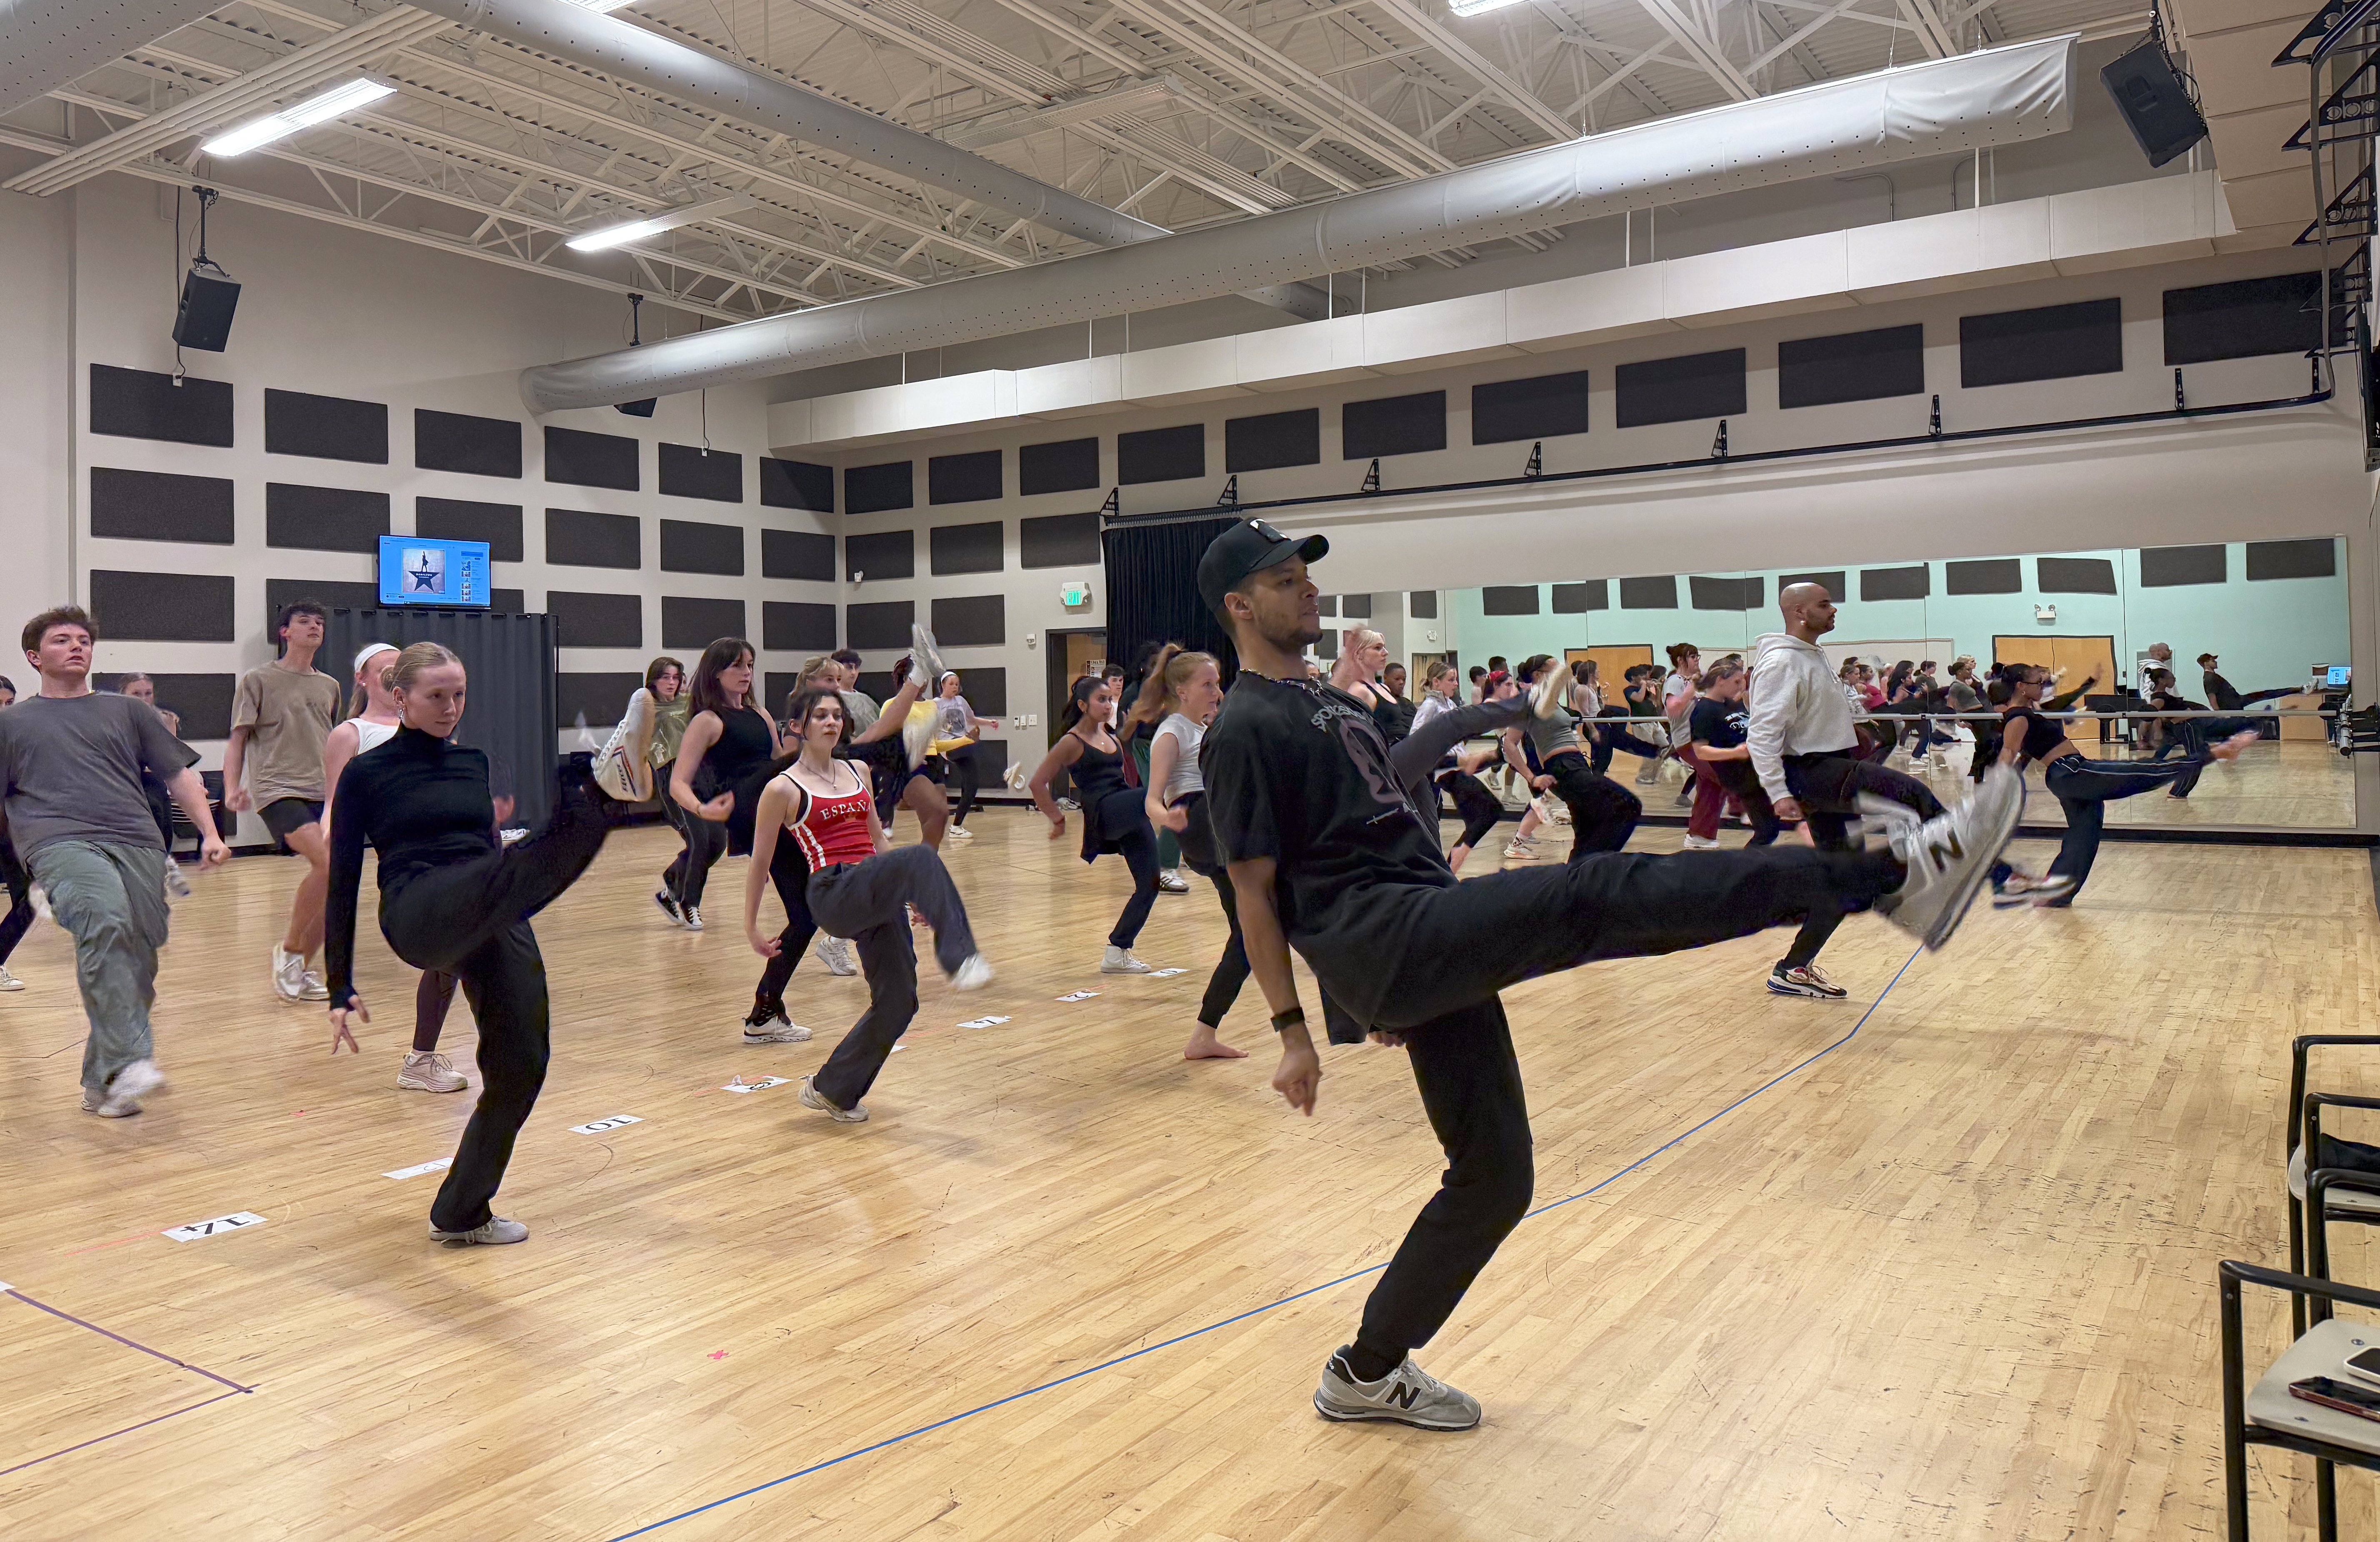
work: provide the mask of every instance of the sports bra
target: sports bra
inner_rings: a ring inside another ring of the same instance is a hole
[[[353,724],[358,729],[358,755],[375,749],[394,736],[401,725],[373,723],[358,717]]]
[[[788,825],[812,873],[834,865],[861,862],[877,853],[868,825],[873,798],[864,781],[853,771],[855,789],[847,794],[822,795],[803,787],[791,777],[790,769],[779,775],[806,797],[808,806],[800,819]],[[849,771],[847,763],[837,761],[831,764]]]

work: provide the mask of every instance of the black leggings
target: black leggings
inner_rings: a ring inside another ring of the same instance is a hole
[[[964,905],[937,851],[920,844],[882,852],[856,863],[832,865],[808,878],[808,900],[821,926],[854,942],[869,991],[869,1005],[813,1078],[812,1088],[830,1103],[845,1111],[858,1105],[913,1018],[918,1005],[916,960],[906,910],[913,905],[933,929],[936,958],[946,973],[954,973],[977,950]],[[780,849],[793,845],[781,837]]]
[[[662,805],[666,819],[685,844],[662,874],[662,891],[680,906],[701,904],[710,871],[727,849],[728,836],[725,823],[708,820],[683,808],[667,791],[669,767],[655,773],[662,785]]]
[[[417,986],[417,1024],[412,1047],[416,1053],[433,1053],[438,1046],[458,982],[456,975],[438,970],[425,970],[420,974]]]
[[[382,894],[379,916],[382,934],[400,958],[419,969],[455,974],[478,1021],[482,1092],[430,1213],[435,1228],[467,1232],[486,1223],[518,1133],[541,1089],[550,1055],[550,1005],[544,967],[529,921],[580,876],[600,850],[610,825],[603,797],[582,770],[566,772],[555,812],[544,830],[508,848],[414,874]]]
[[[1236,910],[1236,897],[1227,872],[1216,859],[1210,820],[1206,810],[1203,791],[1188,795],[1177,807],[1183,808],[1188,820],[1179,837],[1184,863],[1213,884],[1229,926],[1229,934],[1203,996],[1197,1021],[1210,1029],[1218,1029],[1251,974]]]
[[[980,771],[978,762],[979,744],[970,743],[947,751],[943,758],[958,778],[960,797],[950,822],[953,827],[961,826],[977,803],[980,781]]]
[[[780,951],[768,960],[756,990],[750,1022],[761,1021],[783,1012],[783,993],[800,959],[820,928],[808,907],[808,868],[790,830],[781,831],[771,850],[769,876],[786,914],[786,924],[779,934]]]
[[[1589,768],[1599,775],[1607,774],[1613,753],[1619,752],[1658,761],[1664,752],[1662,746],[1649,742],[1629,731],[1630,714],[1620,708],[1606,707],[1592,723],[1594,741]]]
[[[1476,847],[1501,816],[1502,805],[1475,775],[1458,769],[1439,774],[1423,811],[1427,816],[1437,813],[1436,789],[1442,789],[1453,801],[1458,816],[1463,821],[1463,830],[1458,843],[1466,849]],[[1428,822],[1435,827],[1435,818]]]
[[[1584,753],[1564,751],[1544,758],[1545,772],[1554,779],[1549,789],[1570,808],[1572,817],[1573,842],[1568,861],[1574,864],[1593,854],[1618,851],[1625,846],[1642,813],[1641,800],[1609,778],[1593,772]]]
[[[0,919],[0,966],[4,966],[35,919],[35,912],[30,897],[31,878],[5,837],[0,837],[0,883],[4,883],[10,898],[10,908],[5,919]]]
[[[1158,892],[1158,868],[1155,834],[1147,816],[1143,790],[1135,787],[1112,789],[1099,798],[1095,808],[1086,809],[1086,817],[1094,820],[1102,843],[1111,843],[1131,871],[1135,887],[1107,939],[1111,946],[1128,950],[1133,946],[1153,907]]]

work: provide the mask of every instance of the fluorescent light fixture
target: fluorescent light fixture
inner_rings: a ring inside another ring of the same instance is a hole
[[[708,220],[753,207],[758,200],[747,195],[736,194],[660,211],[646,218],[597,229],[570,239],[565,244],[572,249],[584,252],[602,251],[645,240],[681,226]]]
[[[628,4],[630,0],[567,0],[567,2],[583,9],[599,14],[606,14]]]
[[[1467,17],[1479,15],[1519,3],[1519,0],[1450,0],[1450,9],[1455,16]]]
[[[394,93],[395,86],[366,76],[348,80],[272,114],[243,124],[201,144],[201,152],[215,157],[237,156],[358,109]]]

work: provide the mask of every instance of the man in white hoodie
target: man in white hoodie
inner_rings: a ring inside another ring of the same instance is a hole
[[[1823,584],[1805,583],[1787,585],[1778,599],[1785,629],[1758,638],[1749,693],[1748,741],[1753,766],[1780,821],[1805,824],[1816,847],[1850,850],[1849,818],[1856,813],[1855,797],[1864,790],[1906,806],[1926,820],[1941,815],[1944,808],[1922,781],[1857,757],[1858,741],[1847,698],[1817,639],[1834,629],[1837,607]],[[1848,994],[1817,966],[1815,958],[1842,921],[1842,913],[1813,913],[1809,915],[1766,982],[1771,993],[1836,1000]]]

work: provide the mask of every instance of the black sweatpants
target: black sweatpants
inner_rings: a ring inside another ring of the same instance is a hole
[[[1249,976],[1250,970],[1236,909],[1236,897],[1226,869],[1218,860],[1203,791],[1187,795],[1177,806],[1185,813],[1187,823],[1178,837],[1184,864],[1211,882],[1216,889],[1229,926],[1228,939],[1206,986],[1197,1020],[1210,1029],[1219,1028]]]
[[[947,751],[943,758],[958,779],[960,793],[959,801],[951,817],[953,827],[961,826],[977,803],[980,782],[980,770],[977,757],[981,745],[971,743]]]
[[[1571,809],[1573,840],[1568,861],[1577,864],[1590,855],[1619,851],[1625,846],[1642,813],[1642,802],[1632,792],[1592,770],[1585,755],[1576,752],[1561,752],[1543,758],[1544,772],[1553,778],[1550,790]]]
[[[1100,841],[1112,843],[1130,871],[1135,886],[1107,939],[1111,946],[1128,950],[1134,946],[1152,910],[1158,894],[1157,838],[1147,816],[1144,791],[1138,788],[1123,788],[1103,794],[1095,809],[1087,808],[1085,817],[1095,820]]]
[[[1593,748],[1590,757],[1590,769],[1598,774],[1607,774],[1614,752],[1620,752],[1647,759],[1658,760],[1664,752],[1662,745],[1652,743],[1629,732],[1628,725],[1633,717],[1623,709],[1606,706],[1592,722]]]
[[[1852,849],[1848,825],[1856,813],[1856,796],[1863,790],[1911,808],[1925,820],[1939,816],[1945,810],[1924,782],[1870,761],[1855,758],[1856,749],[1835,754],[1785,756],[1784,766],[1789,789],[1803,805],[1813,837],[1821,849],[1838,851]],[[1843,912],[1825,913],[1814,910],[1804,922],[1779,964],[1789,969],[1813,962],[1842,922]]]
[[[780,950],[767,961],[756,990],[752,1021],[783,1013],[783,993],[798,963],[820,929],[808,907],[807,896],[809,874],[798,844],[789,830],[780,831],[771,851],[769,876],[786,914],[786,923],[779,935]]]
[[[662,810],[669,824],[678,833],[685,845],[661,875],[663,891],[679,905],[701,905],[710,870],[726,851],[729,837],[725,822],[710,821],[683,808],[666,790],[667,768],[656,775],[662,779]]]
[[[610,823],[602,794],[582,772],[566,774],[556,811],[544,829],[509,848],[415,874],[382,895],[380,916],[382,933],[400,958],[415,968],[455,974],[478,1023],[482,1091],[431,1212],[432,1225],[443,1231],[468,1231],[491,1219],[490,1202],[500,1185],[516,1138],[541,1089],[550,1055],[550,1007],[545,970],[528,920],[560,896],[591,863],[603,843]]]
[[[1505,1236],[1526,1211],[1534,1192],[1532,1145],[1521,1077],[1498,992],[1521,981],[1597,959],[1665,954],[1750,934],[1810,914],[1865,909],[1901,883],[1901,865],[1887,853],[1818,851],[1793,846],[1665,855],[1603,853],[1564,867],[1510,869],[1447,887],[1415,891],[1416,915],[1409,934],[1430,942],[1386,959],[1372,950],[1340,963],[1368,972],[1389,968],[1388,1007],[1370,1027],[1402,1033],[1426,1111],[1449,1161],[1440,1189],[1421,1211],[1366,1305],[1358,1345],[1392,1364],[1433,1337]]]
[[[1437,813],[1436,789],[1442,789],[1452,801],[1464,827],[1458,843],[1465,849],[1475,848],[1502,815],[1502,804],[1475,775],[1459,769],[1442,773],[1427,794],[1423,812],[1426,816]]]
[[[813,1078],[815,1090],[836,1107],[848,1110],[860,1102],[914,1017],[918,1004],[917,968],[905,907],[914,905],[933,929],[936,958],[945,972],[954,972],[977,949],[963,903],[937,851],[920,844],[880,853],[856,863],[833,865],[808,876],[808,905],[819,926],[854,942],[869,991],[869,1005]]]
[[[2101,762],[2077,754],[2056,757],[2044,767],[2044,787],[2058,801],[2068,826],[2058,855],[2047,873],[2073,878],[2073,888],[2049,904],[2069,907],[2085,884],[2095,860],[2104,824],[2104,802],[2160,789],[2188,793],[2208,762],[2203,757],[2174,761]]]
[[[5,837],[0,837],[0,883],[5,885],[10,899],[10,907],[6,918],[0,918],[0,966],[4,966],[35,919],[35,911],[30,898],[31,876],[15,854],[12,846]]]

